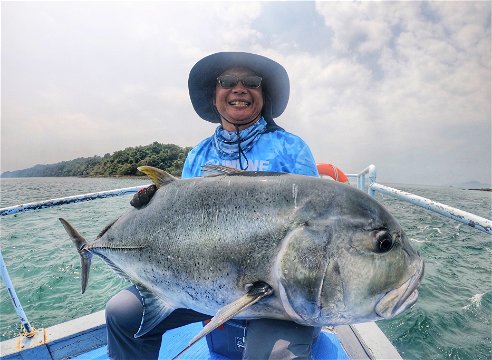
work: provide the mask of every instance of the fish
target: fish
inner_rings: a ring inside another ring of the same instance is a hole
[[[78,251],[81,259],[81,285],[83,294],[87,287],[92,256],[97,255],[117,273],[135,285],[144,301],[144,314],[135,338],[146,334],[177,308],[187,308],[211,316],[212,320],[190,343],[187,348],[214,329],[231,318],[242,319],[266,318],[288,320],[307,326],[323,326],[349,324],[393,318],[414,305],[418,298],[418,286],[424,275],[424,260],[413,247],[398,222],[378,201],[352,186],[321,178],[292,174],[243,171],[216,165],[207,165],[203,169],[207,175],[199,178],[179,179],[159,169],[147,166],[138,169],[150,177],[158,189],[148,204],[139,209],[131,208],[102,230],[94,241],[88,243],[67,220],[59,218]]]

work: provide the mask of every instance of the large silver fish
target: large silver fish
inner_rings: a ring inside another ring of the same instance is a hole
[[[187,308],[216,316],[197,339],[230,318],[264,318],[287,319],[304,325],[319,326],[345,324],[392,318],[414,304],[418,296],[417,287],[423,275],[423,261],[412,247],[399,224],[376,200],[355,188],[326,179],[289,174],[244,172],[210,165],[206,170],[217,173],[207,177],[179,180],[160,170],[149,167],[141,168],[159,188],[148,205],[140,209],[131,209],[103,230],[96,240],[88,244],[66,220],[60,219],[80,252],[82,267],[82,292],[86,290],[92,253],[98,255],[116,271],[136,285],[144,299],[145,309],[140,329],[135,336],[144,335],[176,308]]]

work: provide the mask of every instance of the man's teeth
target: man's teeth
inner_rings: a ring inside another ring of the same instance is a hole
[[[230,105],[243,106],[248,106],[249,104],[249,102],[243,101],[233,101],[229,102]]]

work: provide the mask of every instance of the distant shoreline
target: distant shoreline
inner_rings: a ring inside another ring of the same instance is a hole
[[[95,179],[99,178],[110,179],[142,179],[144,180],[149,178],[145,175],[124,175],[100,176],[96,175],[92,176],[75,175],[73,176],[0,176],[0,179],[12,179],[35,178],[55,178],[59,177],[68,178],[80,178]]]
[[[82,178],[99,178],[118,179],[147,179],[149,178],[145,175],[120,175],[104,176],[100,176],[94,175],[96,176],[75,176],[73,177]],[[68,176],[61,176],[64,177],[70,177]]]
[[[145,175],[106,175],[108,176],[100,175],[75,175],[73,176],[0,176],[0,179],[14,179],[38,177],[38,178],[59,177],[87,178],[90,179],[128,179],[137,180],[139,179],[152,181]],[[485,187],[481,188],[470,188],[459,186],[452,185],[451,187],[461,188],[463,190],[469,191],[473,191],[492,192],[492,188]],[[450,185],[437,185],[440,186],[446,187]],[[180,178],[180,175],[175,177]],[[404,185],[403,183],[398,185]],[[389,184],[394,184],[390,182]]]

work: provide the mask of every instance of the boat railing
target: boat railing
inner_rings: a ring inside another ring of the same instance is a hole
[[[492,236],[492,221],[447,205],[425,198],[380,184],[376,182],[376,168],[373,164],[357,174],[346,174],[347,177],[356,179],[357,183],[357,188],[365,192],[374,197],[377,192],[393,197],[397,199],[437,213],[456,221],[463,223]],[[0,217],[36,210],[97,199],[131,194],[135,193],[145,185],[79,195],[28,203],[9,207],[0,208]],[[29,322],[15,291],[14,287],[10,278],[0,248],[0,260],[1,276],[19,318],[24,329],[23,335],[27,337],[34,335],[34,330]]]
[[[355,178],[357,182],[357,188],[370,194],[373,198],[377,192],[411,204],[437,213],[441,215],[474,228],[492,236],[492,221],[490,220],[462,210],[407,192],[384,185],[380,184],[376,182],[376,166],[370,165],[358,174],[345,174],[349,178]]]

